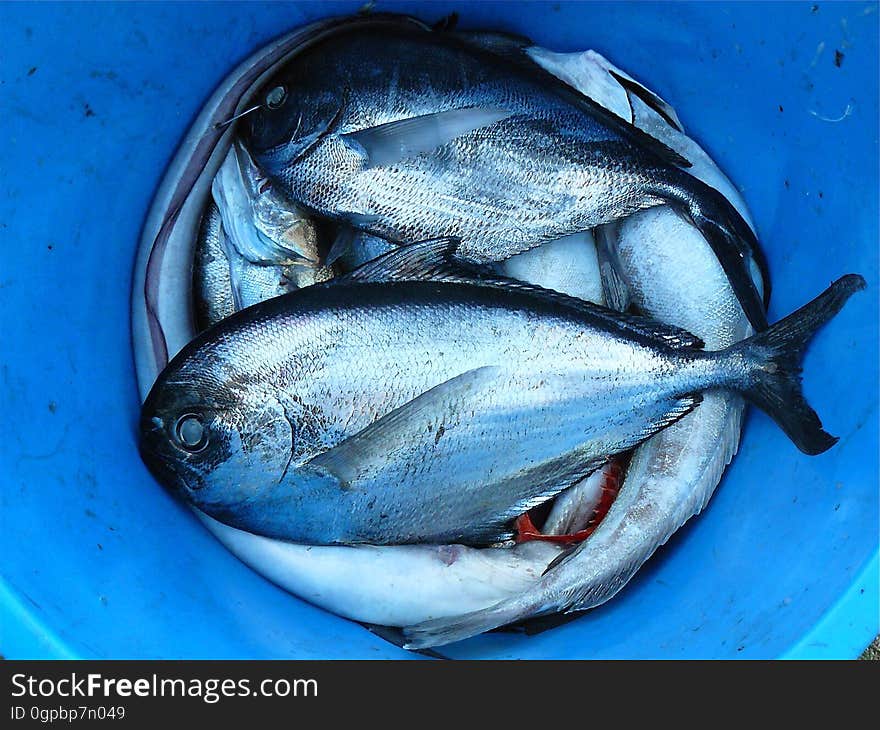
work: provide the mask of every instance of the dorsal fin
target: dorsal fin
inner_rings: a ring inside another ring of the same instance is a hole
[[[397,281],[469,281],[476,277],[470,266],[454,256],[460,242],[456,237],[440,237],[419,242],[411,245],[401,246],[366,263],[339,279],[362,283],[375,283]]]
[[[455,35],[462,40],[471,44],[492,52],[499,56],[516,61],[521,59],[526,48],[534,45],[533,41],[525,36],[495,31],[474,31],[455,31]]]
[[[430,281],[448,283],[462,283],[492,287],[502,290],[523,292],[584,313],[605,324],[634,335],[662,341],[671,348],[691,348],[702,349],[703,343],[701,339],[683,329],[636,315],[619,313],[589,302],[557,292],[502,276],[487,266],[475,264],[455,255],[460,242],[457,238],[446,237],[428,240],[395,249],[367,263],[335,281],[339,283],[377,283],[411,281]]]

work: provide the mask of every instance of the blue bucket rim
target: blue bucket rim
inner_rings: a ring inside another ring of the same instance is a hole
[[[848,589],[839,599],[829,606],[804,635],[777,656],[764,657],[770,659],[808,660],[829,659],[856,659],[880,632],[880,547],[878,547],[859,571]],[[0,579],[0,646],[6,659],[63,659],[102,658],[81,656],[45,621],[38,618],[28,606],[27,601],[4,580]],[[201,657],[178,657],[197,659]]]

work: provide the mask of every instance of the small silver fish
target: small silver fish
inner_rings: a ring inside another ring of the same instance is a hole
[[[196,328],[199,332],[229,316],[236,310],[229,261],[227,257],[222,221],[219,210],[213,199],[209,199],[199,226],[193,261],[193,273],[192,280],[194,317]]]
[[[333,269],[321,263],[315,226],[307,214],[277,191],[277,187],[260,172],[244,148],[235,141],[215,177],[212,186],[212,198],[208,200],[202,218],[194,257],[193,274],[194,307],[197,325],[200,331],[241,309],[333,277]]]
[[[238,254],[250,263],[268,265],[284,265],[301,264],[315,267],[320,263],[315,227],[305,211],[281,194],[253,161],[249,153],[239,142],[235,141],[215,177],[212,186],[212,193],[220,211],[225,232]]]
[[[313,267],[300,264],[274,265],[250,262],[244,258],[232,244],[223,227],[221,212],[212,198],[207,205],[200,225],[193,261],[193,304],[196,327],[199,332],[246,307],[274,297],[281,296],[304,286],[331,278],[333,271],[323,266]]]

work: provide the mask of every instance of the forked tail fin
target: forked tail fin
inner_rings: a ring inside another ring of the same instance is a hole
[[[801,387],[801,360],[808,343],[820,328],[837,314],[852,294],[866,287],[865,279],[858,275],[850,274],[840,278],[815,299],[762,332],[730,348],[729,351],[742,353],[748,361],[755,363],[750,384],[742,390],[746,398],[770,415],[801,451],[810,455],[822,454],[839,440],[825,431],[818,416],[805,399]]]

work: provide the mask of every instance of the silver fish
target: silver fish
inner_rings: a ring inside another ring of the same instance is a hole
[[[232,244],[223,227],[221,213],[212,198],[207,204],[199,230],[193,261],[193,300],[196,328],[200,332],[243,308],[290,292],[314,282],[331,278],[333,272],[325,273],[325,268],[300,265],[273,265],[253,263],[245,259]]]
[[[767,325],[762,303],[743,262],[757,244],[754,234],[723,196],[680,168],[690,163],[677,153],[564,84],[525,55],[503,57],[481,40],[429,31],[386,17],[349,25],[299,54],[264,86],[262,108],[245,118],[246,140],[259,165],[280,182],[286,194],[319,213],[397,242],[410,243],[441,235],[461,239],[460,254],[475,261],[497,261],[550,240],[620,218],[646,208],[666,202],[693,220],[707,239],[728,274],[748,316],[759,330]]]
[[[198,234],[193,267],[193,291],[196,322],[200,331],[241,309],[314,283],[332,278],[334,271],[321,263],[315,226],[307,214],[277,191],[277,187],[260,172],[245,149],[234,142],[213,181],[211,198],[207,202]]]
[[[856,275],[845,276],[813,302],[758,336],[720,352],[703,352],[697,338],[676,328],[608,310],[528,285],[463,272],[451,259],[455,245],[441,240],[395,250],[358,270],[345,281],[313,286],[239,312],[187,346],[164,371],[142,408],[142,455],[157,476],[203,511],[225,523],[263,535],[314,544],[491,543],[506,536],[508,521],[584,478],[609,455],[625,451],[696,407],[704,390],[736,390],[766,410],[803,452],[820,453],[835,443],[799,392],[799,358],[808,339],[865,281]]]
[[[479,600],[487,600],[487,605],[493,602],[491,593],[472,603],[469,598],[470,579],[461,583],[448,576],[467,561],[458,560],[448,566],[437,559],[439,570],[425,569],[425,574],[436,578],[423,602],[418,602],[425,585],[410,573],[407,566],[419,570],[417,561],[411,564],[398,556],[398,551],[415,549],[393,546],[371,549],[369,554],[358,552],[361,548],[310,548],[242,533],[219,523],[209,521],[210,529],[240,557],[279,584],[333,611],[356,619],[396,625],[418,621],[435,605],[442,605],[438,613],[450,614],[479,607]],[[395,560],[387,563],[385,568],[394,576],[393,585],[395,601],[383,601],[381,590],[390,585],[381,581],[382,574],[365,570],[362,575],[357,569],[361,565],[351,557],[356,554],[366,560],[374,553],[390,558],[393,552],[401,561],[401,571],[394,571]],[[465,591],[464,604],[455,611],[455,601],[449,601],[444,585]],[[495,585],[487,562],[487,573],[472,575],[473,580]],[[474,551],[481,555],[494,556],[512,551],[489,550]],[[343,576],[339,569],[342,563],[357,566],[353,571]],[[360,615],[359,611],[371,611],[375,601],[380,606],[378,614]],[[375,577],[380,591],[377,595],[370,596],[369,590]],[[401,590],[404,594],[402,613],[396,613],[395,602],[401,600]],[[148,372],[141,380],[148,387],[155,375]],[[321,551],[323,557],[315,561],[308,560],[317,551]],[[186,341],[187,337],[171,348],[172,353]],[[318,581],[316,574],[328,579]],[[518,546],[517,551],[530,545]],[[329,576],[337,576],[338,580],[332,580]],[[330,559],[336,556],[337,563]]]
[[[320,262],[315,227],[306,213],[280,193],[254,162],[245,148],[236,141],[232,145],[212,183],[212,194],[220,210],[226,235],[238,254],[250,263],[266,265],[284,265],[299,264],[317,266]]]
[[[209,199],[200,224],[193,259],[193,303],[195,324],[197,331],[201,331],[236,312],[229,261],[227,257],[222,221],[219,210],[213,199]]]

